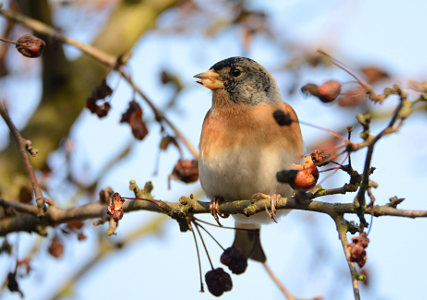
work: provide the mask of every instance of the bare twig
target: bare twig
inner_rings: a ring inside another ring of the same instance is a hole
[[[347,246],[348,243],[346,233],[347,235],[347,226],[345,221],[342,215],[338,215],[333,218],[335,222],[341,244],[350,270],[353,289],[354,295],[355,300],[360,300],[359,285],[357,278],[357,273],[356,269],[355,264],[350,261],[350,252],[348,247]]]
[[[28,142],[20,134],[18,130],[13,123],[8,113],[6,106],[0,102],[0,113],[2,117],[5,121],[16,143],[18,149],[20,153],[32,185],[38,209],[38,215],[40,216],[44,214],[44,199],[33,168],[27,153],[27,148]]]
[[[366,223],[363,216],[364,214],[363,210],[365,209],[366,203],[365,198],[365,194],[369,186],[369,179],[371,172],[371,164],[374,148],[377,142],[383,137],[391,132],[395,132],[394,126],[396,122],[399,118],[401,111],[404,106],[403,104],[406,100],[406,93],[403,92],[398,85],[395,85],[393,90],[389,94],[396,94],[400,96],[400,101],[393,114],[391,119],[386,127],[379,133],[374,137],[368,140],[368,147],[366,156],[365,160],[364,169],[362,175],[362,181],[359,189],[354,201],[355,206],[359,209],[359,216],[361,220],[361,226],[364,227]]]
[[[270,277],[283,294],[287,300],[297,300],[286,288],[275,275],[267,264],[268,263],[263,263],[262,265]]]

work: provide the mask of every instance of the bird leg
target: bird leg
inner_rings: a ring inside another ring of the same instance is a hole
[[[222,216],[220,217],[225,218],[229,216],[225,214],[221,214],[219,210],[219,205],[221,201],[224,201],[223,197],[219,196],[214,196],[210,203],[209,208],[211,214],[214,218],[218,225],[222,227],[222,225],[219,221],[219,216]]]
[[[276,210],[277,204],[278,202],[281,197],[281,195],[279,194],[268,195],[263,193],[257,193],[252,196],[252,199],[269,199],[270,201],[270,210],[269,210],[267,205],[265,205],[265,208],[266,212],[272,220],[276,223],[277,223],[277,221],[275,217],[276,216],[277,208]]]

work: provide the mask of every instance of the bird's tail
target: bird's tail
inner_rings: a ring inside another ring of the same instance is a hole
[[[260,229],[254,229],[250,230],[235,230],[235,238],[233,243],[233,247],[241,250],[244,255],[251,259],[264,263],[266,261],[266,257],[261,245],[260,236]]]

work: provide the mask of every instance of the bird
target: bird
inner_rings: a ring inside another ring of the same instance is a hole
[[[293,194],[293,189],[289,184],[277,182],[276,173],[283,169],[290,169],[292,164],[300,164],[303,158],[303,141],[297,115],[291,106],[282,100],[277,84],[271,74],[260,64],[249,58],[237,56],[219,61],[207,71],[194,76],[198,83],[212,90],[212,104],[204,119],[200,136],[199,175],[201,186],[207,197],[212,200],[219,199],[226,201],[249,199],[256,197],[271,198],[273,211],[274,198],[289,197]],[[236,228],[246,230],[236,230],[233,246],[241,251],[246,257],[263,263],[267,259],[260,240],[260,225],[272,223],[272,216],[267,210],[248,217],[242,214],[234,214]],[[290,116],[293,121],[289,126],[279,126],[272,114],[279,109]],[[277,216],[285,215],[289,211],[279,210]]]

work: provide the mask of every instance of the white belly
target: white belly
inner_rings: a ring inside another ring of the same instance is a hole
[[[289,168],[292,163],[299,162],[295,153],[288,153],[284,150],[271,147],[261,147],[255,146],[245,150],[234,147],[228,151],[224,151],[221,155],[211,156],[209,160],[205,160],[202,151],[199,163],[199,173],[202,186],[207,196],[211,199],[216,196],[220,196],[226,201],[235,200],[250,199],[253,194],[258,193],[263,193],[268,195],[279,194],[284,197],[288,197],[292,194],[293,190],[288,184],[279,183],[276,179],[276,173],[281,170]],[[267,223],[270,219],[265,212],[249,218],[243,215],[236,216],[237,223]]]

